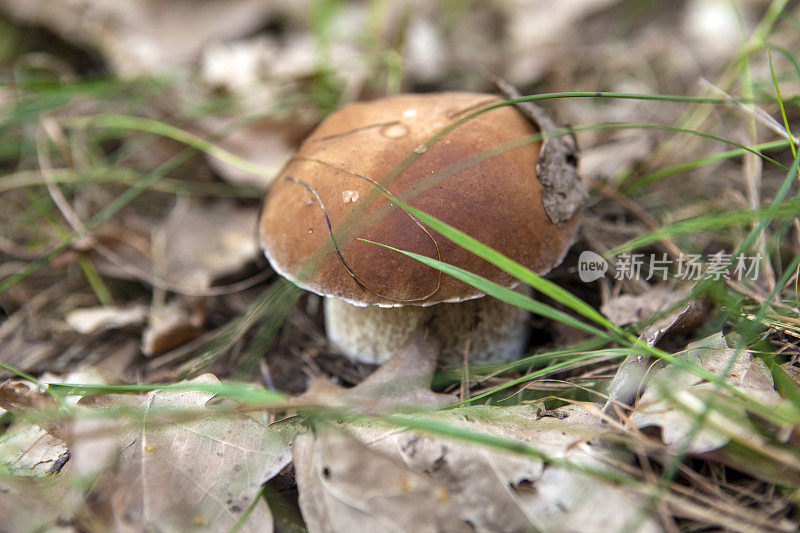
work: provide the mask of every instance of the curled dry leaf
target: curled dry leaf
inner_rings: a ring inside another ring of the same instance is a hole
[[[641,337],[648,345],[654,346],[658,343],[668,334],[685,334],[695,331],[702,323],[708,312],[708,305],[703,300],[691,299],[684,304],[680,306],[667,315],[657,320],[645,329]]]
[[[86,334],[105,329],[112,329],[143,325],[147,315],[147,308],[142,305],[132,305],[124,308],[108,306],[91,307],[77,309],[69,313],[66,317],[67,324],[80,333]]]
[[[677,304],[688,297],[689,288],[676,289],[663,286],[654,286],[648,291],[638,296],[622,295],[609,301],[601,307],[601,311],[616,325],[621,326],[636,323],[646,323]],[[654,346],[668,334],[685,333],[693,331],[702,323],[707,311],[707,306],[702,300],[688,299],[686,303],[676,307],[664,316],[657,318],[642,331],[640,338],[650,346]],[[624,405],[632,405],[638,395],[650,362],[649,358],[636,354],[629,354],[622,363],[608,388],[609,402],[607,406],[614,402]]]
[[[39,477],[60,473],[71,457],[66,443],[69,439],[69,426],[61,422],[41,423],[41,427],[23,419],[17,419],[4,431],[0,431],[0,470],[4,469],[16,476],[26,476]],[[41,390],[31,382],[10,380],[0,385],[0,405],[16,413],[28,413],[54,408],[56,404],[52,396]],[[107,383],[96,369],[87,368],[73,372],[63,377],[45,373],[40,380],[46,383]],[[77,403],[78,398],[66,398],[65,403],[72,404]]]
[[[426,493],[428,509],[437,502],[457,519],[453,530],[488,531],[518,531],[532,529],[548,531],[584,531],[619,530],[633,517],[643,500],[637,493],[563,466],[546,465],[539,457],[517,454],[459,440],[451,440],[376,423],[346,426],[358,441],[333,430],[304,435],[295,442],[294,454],[301,508],[311,531],[384,531],[399,527],[398,507],[405,509],[405,516],[420,520],[415,527],[433,531],[443,518],[439,507],[429,510],[420,518],[414,512],[417,498]],[[533,447],[548,457],[567,460],[578,468],[613,469],[613,464],[626,458],[601,439],[607,428],[602,424],[598,405],[573,405],[556,410],[557,416],[539,416],[540,410],[533,406],[460,408],[444,412],[410,415],[410,421],[423,420],[481,435],[512,439]],[[340,522],[337,518],[359,516],[369,514],[369,523],[363,528]],[[393,473],[385,479],[362,473],[382,471],[389,467]],[[638,531],[658,531],[652,520],[645,520]],[[385,502],[389,498],[407,498],[404,503],[388,506]]]
[[[0,384],[0,408],[12,412],[19,412],[30,409],[41,409],[56,406],[53,398],[33,382],[15,379],[10,379]]]
[[[39,423],[41,427],[27,421],[15,421],[4,433],[0,432],[0,449],[6,448],[0,454],[0,458],[14,457],[12,450],[17,449],[23,452],[19,457],[23,464],[29,466],[32,476],[41,474],[41,466],[50,463],[47,467],[48,473],[52,467],[60,468],[57,463],[67,450],[65,443],[69,441],[69,425],[60,420],[50,420],[45,416]],[[42,414],[42,411],[49,410],[54,413],[59,405],[53,396],[36,384],[26,380],[8,380],[0,385],[0,414],[5,410],[15,414]],[[40,381],[49,385],[59,383],[103,384],[109,381],[97,368],[85,368],[73,371],[63,376],[45,373],[41,376]],[[78,403],[80,397],[69,397],[62,400],[64,404],[73,405]],[[32,457],[39,457],[35,462]]]
[[[0,531],[61,531],[60,523],[66,523],[73,514],[75,503],[80,496],[75,487],[63,482],[62,476],[55,475],[71,470],[70,457],[67,445],[68,431],[63,424],[55,423],[38,426],[23,418],[17,418],[5,429],[0,423]],[[3,408],[18,414],[35,413],[43,409],[54,408],[56,404],[52,397],[33,383],[9,379],[0,386],[0,414],[5,412]],[[52,375],[52,381],[62,381]]]
[[[53,397],[30,381],[9,379],[0,385],[0,409],[19,414],[49,409],[54,410],[57,405]],[[66,440],[66,434],[64,426],[57,422],[42,424],[42,429],[58,440]]]
[[[204,306],[199,309],[190,309],[187,304],[194,299],[188,298],[177,298],[169,303],[155,307],[149,314],[148,324],[142,335],[141,350],[147,356],[159,355],[184,344],[202,335],[202,328],[205,321],[205,311]]]
[[[689,294],[686,288],[677,288],[664,285],[655,285],[647,291],[638,295],[623,294],[609,300],[601,306],[601,312],[616,325],[622,326],[644,322],[649,320],[657,314],[667,310]],[[667,318],[680,315],[680,309],[672,313]]]
[[[695,418],[715,386],[687,370],[671,366],[665,366],[653,372],[629,419],[637,427],[657,426],[661,428],[662,441],[672,450],[679,449],[690,432]],[[675,355],[701,366],[717,375],[722,375],[728,363],[735,358],[726,381],[762,402],[773,403],[780,400],[779,394],[775,391],[772,376],[766,364],[747,350],[739,350],[729,347],[722,332],[689,345],[685,351]],[[693,453],[702,453],[720,448],[733,439],[757,442],[761,440],[760,436],[747,429],[747,414],[743,407],[730,407],[724,411],[715,410],[710,413],[706,424],[692,441],[689,451]],[[730,394],[721,390],[722,398]]]

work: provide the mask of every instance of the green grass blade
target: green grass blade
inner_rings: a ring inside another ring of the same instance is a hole
[[[99,127],[117,129],[126,129],[142,131],[172,139],[192,147],[231,165],[260,176],[272,177],[277,169],[271,169],[244,159],[220,147],[208,140],[197,136],[187,131],[160,121],[135,116],[98,114],[85,117],[64,119],[63,123],[69,127],[80,128]]]
[[[556,284],[542,277],[526,267],[486,245],[454,227],[416,208],[397,199],[391,199],[395,203],[450,240],[522,281],[535,289],[593,321],[613,331],[619,331],[617,327],[591,306]]]
[[[793,137],[786,113],[784,104],[774,67],[771,49],[768,49],[770,70],[773,83],[776,94],[777,100],[785,129],[790,139],[790,146],[793,157],[797,157],[797,150],[793,141]]]
[[[99,385],[79,384],[75,385],[51,383],[47,385],[47,390],[55,395],[64,396],[79,395],[138,394],[158,390],[178,392],[204,392],[254,404],[269,402],[284,402],[287,398],[285,394],[247,383],[237,382],[199,383],[183,382],[181,383],[144,384]]]
[[[531,381],[544,375],[563,368],[566,368],[574,364],[595,359],[610,354],[616,355],[620,358],[624,358],[629,352],[617,349],[611,349],[609,350],[600,350],[571,358],[534,371],[480,394],[453,404],[447,408],[453,408],[468,404],[488,397],[506,389]]]
[[[617,340],[626,345],[636,353],[648,354],[659,358],[673,365],[691,372],[700,377],[723,388],[735,395],[751,403],[754,407],[781,417],[783,420],[800,422],[800,410],[794,406],[771,408],[743,390],[734,386],[722,377],[697,364],[648,345],[643,341],[615,326],[614,334],[610,334],[580,321],[569,315],[458,267],[421,255],[364,239],[359,239],[406,255],[469,284],[488,294],[508,303],[571,326],[609,340]]]
[[[666,225],[656,230],[630,240],[614,248],[606,253],[604,257],[609,257],[653,243],[667,237],[672,237],[712,229],[718,229],[762,220],[769,215],[773,218],[790,218],[800,215],[800,202],[793,200],[773,208],[769,207],[754,210],[749,209],[729,211],[694,217]]]
[[[383,244],[363,239],[359,240],[387,248],[415,259],[442,272],[467,283],[492,296],[504,302],[527,310],[534,313],[563,323],[585,332],[611,340],[612,338],[606,332],[578,320],[570,315],[487,279],[456,266],[412,252],[402,250]]]
[[[741,148],[714,154],[671,166],[654,171],[629,182],[622,187],[622,192],[630,194],[649,184],[671,175],[703,166],[712,163],[740,156],[749,153],[758,152],[787,146],[791,142],[787,140],[776,140],[755,145],[746,150]]]

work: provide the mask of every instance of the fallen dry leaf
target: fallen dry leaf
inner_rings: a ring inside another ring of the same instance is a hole
[[[715,389],[715,385],[686,370],[672,366],[664,366],[653,372],[630,417],[631,422],[637,427],[657,426],[661,428],[662,441],[671,449],[678,450],[689,434],[697,411],[701,408],[709,393]],[[740,350],[737,355],[736,349],[729,347],[721,332],[705,339],[690,344],[685,351],[675,355],[697,364],[719,376],[736,354],[735,360],[727,377],[728,382],[762,402],[769,403],[780,401],[780,395],[775,391],[772,376],[766,364],[747,350]],[[706,425],[694,438],[689,449],[693,454],[719,449],[731,440],[731,434]],[[741,437],[742,426],[741,421],[748,418],[743,408],[737,408],[735,414],[714,411],[709,414],[710,421],[719,428],[723,428]],[[754,434],[745,436],[755,441],[758,437]],[[723,396],[731,394],[721,390]]]
[[[224,200],[219,200],[208,204],[190,203],[179,203],[157,231],[153,244],[153,259],[156,274],[168,282],[191,291],[206,289],[216,280],[238,274],[259,254],[255,234],[258,212],[256,208],[240,206]]]
[[[4,475],[0,474],[0,531],[7,532],[29,531],[72,532],[76,529],[69,525],[71,514],[72,491],[56,478],[43,478]]]
[[[68,457],[66,444],[61,440],[47,433],[44,429],[25,421],[15,421],[0,434],[0,470],[19,476],[41,477],[59,471],[64,464]]]
[[[635,492],[565,467],[546,465],[541,459],[492,449],[485,446],[406,432],[392,434],[381,448],[392,447],[412,468],[431,473],[434,478],[445,483],[458,507],[458,513],[479,531],[513,531],[533,528],[545,531],[612,531],[621,529],[636,512],[644,498]],[[543,416],[542,409],[532,406],[504,408],[498,412],[495,407],[471,407],[452,410],[434,418],[463,429],[512,439],[526,443],[551,458],[567,460],[575,466],[614,470],[607,462],[624,461],[624,455],[604,442],[601,437],[607,430],[600,415],[599,407],[592,404],[564,406]],[[645,520],[639,531],[659,530],[652,520]]]
[[[248,417],[235,415],[153,428],[145,427],[142,439],[142,480],[146,510],[145,523],[158,525],[164,529],[186,529],[190,524],[203,526],[215,531],[233,526],[242,514],[252,503],[259,491],[260,485],[281,470],[289,461],[288,447],[281,437]],[[169,408],[182,409],[202,406],[213,396],[205,393],[180,393],[156,392],[149,395],[147,409]],[[271,519],[267,505],[263,501],[257,504],[245,529],[261,530],[270,528]]]
[[[688,296],[688,288],[677,288],[664,285],[654,285],[650,290],[638,295],[632,295],[624,294],[611,299],[601,306],[601,312],[616,325],[621,326],[643,322],[651,319],[658,314],[667,310]],[[681,314],[681,309],[677,309],[666,318],[677,316]]]
[[[542,530],[619,529],[632,517],[642,500],[639,494],[567,468],[546,465],[541,459],[396,428],[375,424],[349,424],[345,427],[353,436],[322,428],[296,437],[293,449],[301,509],[311,531],[425,530],[441,530],[446,510],[455,521],[454,530],[473,528],[478,531],[516,531],[534,527]],[[409,416],[420,417],[474,432],[513,439],[529,444],[552,458],[565,459],[581,467],[608,468],[606,461],[624,460],[598,438],[607,431],[598,407],[573,405],[544,414],[533,405],[508,408],[471,407]],[[420,334],[366,380],[352,389],[343,389],[326,380],[319,381],[296,401],[371,413],[412,406],[439,407],[455,398],[430,392],[429,384],[438,351],[435,339]],[[644,521],[641,531],[657,531],[654,521]],[[408,509],[425,511],[421,515]],[[382,478],[379,472],[391,472]]]
[[[163,222],[149,235],[151,228],[147,222],[130,217],[125,220],[126,227],[107,227],[92,234],[75,245],[74,249],[88,254],[100,273],[113,278],[137,280],[171,292],[190,295],[204,295],[215,281],[237,278],[259,255],[255,232],[258,210],[254,207],[241,206],[224,198],[203,203],[186,201],[179,201]]]
[[[214,531],[230,529],[254,501],[262,484],[280,471],[290,460],[289,446],[280,434],[243,415],[227,413],[217,417],[212,409],[198,418],[196,410],[203,410],[212,395],[207,393],[154,391],[144,399],[128,398],[128,405],[145,411],[144,417],[127,427],[117,419],[78,418],[72,429],[73,472],[77,475],[101,475],[94,489],[93,514],[107,516],[115,528],[152,529],[172,531],[195,529]],[[272,519],[265,501],[258,500],[241,531],[271,530]],[[88,410],[92,406],[123,407],[124,403],[112,397],[94,399],[84,404]],[[198,383],[217,383],[216,377],[205,375],[192,381]]]
[[[453,512],[448,490],[428,476],[409,470],[402,461],[388,457],[368,447],[343,431],[324,426],[319,428],[314,434],[309,433],[298,436],[293,445],[293,457],[299,493],[299,504],[307,527],[311,532],[447,531],[465,530],[466,524],[460,523]]]
[[[619,326],[635,323],[649,323],[639,337],[650,346],[655,346],[668,334],[684,334],[693,330],[700,326],[707,312],[707,305],[702,300],[689,298],[685,304],[676,307],[664,315],[657,317],[689,296],[689,288],[674,289],[658,284],[639,296],[622,295],[611,300],[602,306],[601,311],[614,323]],[[632,405],[639,394],[647,370],[651,363],[650,358],[637,354],[629,354],[621,364],[608,388],[609,399],[606,408],[613,403],[620,405]]]
[[[484,445],[449,439],[377,423],[345,425],[352,436],[343,436],[340,430],[318,431],[301,436],[295,441],[294,454],[301,508],[311,531],[358,531],[402,529],[397,507],[403,508],[416,529],[435,530],[443,519],[438,508],[431,510],[434,500],[457,519],[453,530],[484,531],[518,531],[531,529],[547,531],[583,531],[620,530],[645,500],[635,492],[566,467],[547,465],[539,458],[495,449]],[[422,419],[481,434],[512,439],[532,446],[549,457],[567,460],[578,467],[609,469],[608,462],[624,461],[624,456],[603,442],[601,437],[607,430],[601,420],[599,405],[572,405],[550,412],[545,417],[536,406],[459,408],[442,412],[409,415],[411,420]],[[658,526],[651,520],[645,520],[638,531],[658,531]],[[368,522],[339,522],[342,517],[352,519],[368,514]],[[412,510],[425,508],[426,512],[420,518]],[[389,477],[381,478],[377,473],[391,469]],[[429,499],[423,504],[416,502],[423,494]],[[395,505],[389,506],[385,501],[395,498]]]
[[[100,273],[104,276],[116,279],[133,280],[148,282],[152,279],[152,265],[149,223],[140,217],[128,216],[123,219],[123,225],[106,225],[97,229],[93,233],[77,242],[72,248],[76,251],[86,254]],[[74,254],[65,254],[62,259],[64,263],[76,261]]]

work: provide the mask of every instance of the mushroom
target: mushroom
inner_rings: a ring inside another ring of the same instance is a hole
[[[434,135],[468,113],[501,100],[496,95],[455,92],[434,94],[402,94],[373,101],[346,105],[326,118],[302,145],[275,180],[264,202],[259,237],[265,254],[274,270],[299,286],[324,297],[326,335],[338,349],[355,360],[382,364],[422,326],[431,327],[441,342],[440,362],[460,365],[467,353],[471,363],[513,359],[523,352],[528,336],[527,312],[486,296],[475,288],[404,255],[358,239],[364,239],[429,256],[460,267],[508,287],[518,287],[518,282],[506,273],[430,229],[392,202],[392,196],[402,199],[543,275],[561,262],[574,239],[578,218],[573,192],[582,188],[575,171],[562,175],[537,176],[537,168],[573,164],[571,157],[530,138],[541,126],[515,106],[498,107],[461,123],[432,143],[424,144]]]

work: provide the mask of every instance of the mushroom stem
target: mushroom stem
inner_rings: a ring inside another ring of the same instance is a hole
[[[518,358],[524,350],[528,336],[528,313],[524,310],[510,305],[491,297],[482,297],[457,303],[443,303],[425,307],[409,305],[389,308],[375,306],[359,307],[338,299],[325,298],[325,319],[327,336],[335,347],[354,360],[376,364],[383,363],[411,338],[415,331],[426,325],[432,328],[441,341],[439,362],[446,365],[462,365],[467,351],[470,363],[484,363]],[[525,286],[518,291],[528,293],[530,288]]]

